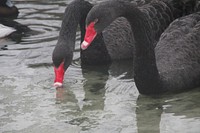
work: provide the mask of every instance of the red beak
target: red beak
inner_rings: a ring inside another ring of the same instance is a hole
[[[54,82],[54,86],[56,87],[62,87],[63,83],[64,75],[65,71],[64,68],[64,63],[63,61],[57,69],[54,65],[55,78]]]
[[[83,50],[87,49],[87,48],[91,43],[94,39],[96,37],[97,33],[94,28],[95,22],[91,22],[87,27],[86,29],[86,33],[84,39],[84,40],[81,45],[81,49]]]

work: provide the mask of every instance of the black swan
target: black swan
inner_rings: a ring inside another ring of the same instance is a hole
[[[19,12],[16,6],[14,6],[10,0],[1,0],[0,3],[0,32],[1,30],[0,34],[0,38],[6,37],[7,36],[16,31],[15,27],[14,29],[13,26],[9,26],[7,22],[5,22],[5,18],[11,18],[15,16],[16,17],[17,17]]]
[[[145,12],[127,2],[112,0],[113,1],[103,2],[98,5],[93,7],[88,14],[86,21],[87,28],[86,33],[91,38],[95,37],[95,35],[102,32],[104,28],[117,18],[122,16],[126,18],[130,23],[134,36],[136,42],[135,44],[135,48],[133,52],[134,56],[133,62],[134,73],[134,77],[135,83],[137,88],[141,94],[146,94],[153,95],[160,94],[166,92],[177,92],[194,88],[200,86],[200,12],[198,12],[182,18],[179,18],[171,23],[169,27],[163,32],[158,43],[154,49],[154,38],[155,34],[154,29],[153,31],[154,26],[149,17]],[[160,11],[160,7],[163,7],[163,1],[156,1],[158,2],[149,5],[150,10]],[[161,13],[156,15],[162,15]],[[165,17],[169,17],[166,14]],[[165,22],[163,19],[163,23]]]
[[[29,29],[26,25],[23,25],[13,20],[14,18],[18,16],[19,12],[16,6],[13,5],[10,0],[1,0],[0,3],[0,38],[6,37],[6,36],[10,35],[11,38],[16,38],[17,34],[23,34],[25,32],[30,31],[30,27]],[[14,34],[11,34],[12,33]]]
[[[130,25],[124,17],[120,17],[103,30],[103,32],[98,34],[95,38],[91,44],[93,44],[85,50],[81,50],[81,64],[92,65],[102,64],[109,63],[113,60],[133,58],[132,52],[134,47],[134,41]],[[71,63],[74,49],[75,45],[76,31],[78,24],[80,24],[81,36],[81,40],[82,42],[85,34],[85,19],[92,6],[90,3],[83,0],[75,0],[69,4],[66,9],[64,15],[61,28],[59,35],[58,41],[55,48],[53,52],[52,58],[54,66],[55,76],[54,86],[62,86],[64,75],[65,72]],[[176,2],[164,7],[165,9],[161,6],[156,7],[161,8],[160,10],[164,16],[157,22],[159,18],[152,19],[152,22],[155,23],[154,32],[155,30],[155,40],[157,41],[160,35],[171,21],[183,14],[183,6],[182,2]],[[155,16],[156,10],[152,8],[147,8],[145,7],[140,9],[145,12],[149,12],[151,15]],[[169,14],[164,14],[163,12],[167,12]],[[164,20],[163,17],[167,17]],[[148,10],[152,10],[151,12]]]
[[[73,53],[75,45],[76,31],[79,23],[81,32],[81,41],[82,43],[85,33],[85,20],[88,13],[93,5],[86,1],[82,0],[75,0],[69,4],[66,9],[64,15],[57,43],[53,52],[52,57],[53,62],[54,66],[55,76],[54,86],[62,86],[65,71],[66,71],[72,61]],[[119,18],[106,28],[104,34],[98,34],[94,41],[92,46],[86,50],[82,51],[81,49],[81,64],[95,65],[100,64],[110,63],[112,59],[113,60],[118,59],[132,58],[132,52],[133,44],[132,33],[129,22],[124,18]],[[119,49],[124,49],[125,52],[117,56]],[[116,45],[116,48],[112,49],[111,44]],[[124,45],[120,45],[123,41]],[[105,35],[104,39],[103,35]],[[108,38],[112,37],[112,39]]]

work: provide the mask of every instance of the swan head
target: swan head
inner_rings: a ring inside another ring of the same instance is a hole
[[[70,65],[66,65],[68,64],[64,61],[63,61],[58,65],[60,66],[56,66],[54,62],[54,69],[55,77],[53,86],[57,88],[60,87],[64,86],[63,85],[64,76],[65,72],[69,66]]]
[[[72,51],[65,47],[63,47],[64,44],[59,41],[58,42],[53,52],[52,57],[54,68],[55,77],[54,81],[54,85],[57,89],[57,87],[62,87],[63,85],[64,76],[65,72],[71,63],[73,56],[73,51]]]
[[[84,50],[90,45],[95,38],[97,34],[99,34],[117,18],[121,15],[123,10],[119,10],[121,6],[121,1],[117,1],[115,0],[116,1],[103,2],[99,4],[94,6],[90,11],[87,16],[86,21],[86,31],[85,35],[84,40],[81,45],[81,48]]]

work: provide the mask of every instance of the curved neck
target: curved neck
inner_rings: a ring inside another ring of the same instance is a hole
[[[64,39],[65,44],[70,44],[68,45],[64,45],[67,46],[73,51],[75,46],[76,35],[76,31],[78,26],[78,24],[80,24],[81,30],[81,34],[84,34],[85,32],[85,26],[83,26],[85,19],[87,15],[87,14],[92,7],[93,6],[89,3],[84,1],[79,0],[75,0],[77,1],[72,2],[66,9],[64,14],[62,23],[61,28],[59,35],[58,43],[61,39],[63,41]]]
[[[154,43],[154,36],[153,32],[151,28],[152,27],[149,21],[148,22],[148,17],[137,8],[133,8],[132,6],[127,5],[125,9],[125,11],[122,16],[126,17],[130,23],[134,36],[136,42],[134,54],[135,54],[134,59],[134,65],[133,63],[134,69],[134,77],[135,83],[140,93],[145,94],[156,94],[162,91],[162,86],[156,63],[154,48],[153,41]]]
[[[76,30],[79,23],[81,34],[81,42],[83,41],[85,34],[85,21],[88,13],[92,7],[92,6],[93,5],[88,2],[81,0],[75,0],[74,2],[69,5],[68,6],[66,9],[63,20],[59,37],[58,41],[58,45],[59,43],[64,46],[61,48],[67,49],[68,52],[72,54],[74,53],[72,53],[74,50],[76,38]],[[103,64],[106,62],[110,62],[110,58],[107,51],[105,44],[103,40],[103,36],[101,34],[96,37],[96,38],[89,49],[83,51],[82,49],[81,52],[81,64]],[[66,52],[66,49],[64,52],[63,54],[67,53]]]
[[[92,7],[92,5],[88,2],[81,0],[75,0],[67,6],[67,7],[64,14],[60,32],[59,34],[58,41],[55,48],[53,52],[53,61],[55,66],[58,67],[63,60],[64,60],[68,63],[65,63],[65,69],[68,67],[72,60],[73,56],[73,52],[75,47],[76,35],[77,28],[79,23],[84,22],[84,18],[88,15],[87,14]]]

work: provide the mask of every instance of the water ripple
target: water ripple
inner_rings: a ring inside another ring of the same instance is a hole
[[[0,40],[0,98],[0,132],[30,133],[28,132],[36,133],[40,132],[48,133],[52,132],[65,133],[86,133],[107,132],[111,133],[126,132],[138,132],[146,130],[148,132],[152,130],[156,132],[182,132],[187,131],[191,132],[200,131],[199,108],[199,91],[189,92],[177,95],[168,95],[161,98],[155,98],[139,95],[133,80],[132,69],[132,61],[113,62],[110,67],[104,66],[90,67],[82,68],[80,58],[80,31],[77,31],[75,49],[72,63],[65,74],[64,81],[64,87],[55,89],[53,86],[54,77],[54,73],[52,65],[52,52],[57,42],[58,37],[63,15],[66,5],[73,0],[14,0],[21,13],[15,21],[30,28],[30,32],[19,32],[14,36]],[[104,0],[88,0],[93,3],[97,3]]]

